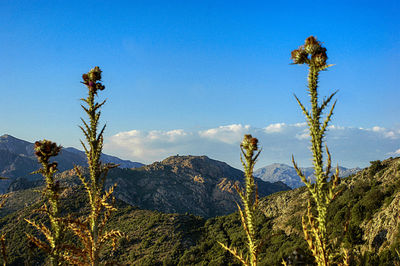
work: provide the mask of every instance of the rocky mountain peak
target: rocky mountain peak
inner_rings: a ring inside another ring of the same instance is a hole
[[[184,167],[192,169],[196,169],[201,168],[206,165],[208,165],[211,163],[216,164],[225,164],[211,159],[206,156],[195,156],[191,155],[183,156],[175,155],[177,156],[171,156],[163,160],[161,163],[165,165]]]
[[[298,176],[296,171],[293,166],[286,165],[286,164],[275,163],[266,166],[259,169],[254,172],[254,176],[259,178],[265,181],[272,182],[276,182],[280,181],[284,183],[292,188],[296,188],[300,187],[304,185],[301,180]],[[361,170],[360,168],[352,168],[350,169],[339,166],[339,177],[346,177],[354,174]],[[315,180],[314,173],[314,169],[311,167],[302,167],[301,170],[307,179]],[[333,167],[332,174],[335,170]]]
[[[161,163],[163,165],[172,167],[172,171],[176,173],[187,173],[198,174],[205,177],[216,177],[221,178],[229,176],[231,178],[235,179],[235,180],[243,178],[243,172],[230,166],[227,163],[211,159],[206,156],[195,156],[191,155],[183,156],[175,155],[177,156],[171,156],[163,160]]]
[[[205,217],[210,217],[222,215],[233,212],[237,209],[236,203],[239,199],[234,186],[244,182],[244,172],[234,168],[223,162],[211,159],[206,156],[196,156],[188,155],[186,156],[171,156],[160,162],[156,162],[137,169],[127,169],[123,170],[113,169],[110,173],[110,182],[118,184],[116,191],[116,196],[120,199],[132,205],[147,209],[157,210],[172,213],[176,212],[181,213],[187,212]],[[265,196],[277,191],[291,189],[282,183],[270,183],[257,179],[258,189],[260,196]]]
[[[32,152],[32,157],[33,155],[33,144],[29,142],[19,139],[7,134],[3,134],[5,135],[0,136],[0,150],[6,150],[14,154],[18,155],[29,156]]]

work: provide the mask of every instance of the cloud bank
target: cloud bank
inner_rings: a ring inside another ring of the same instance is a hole
[[[259,158],[256,168],[276,162],[290,164],[292,154],[300,166],[311,166],[311,160],[309,148],[309,136],[306,123],[289,124],[281,123],[275,123],[262,128],[256,128],[249,125],[234,124],[221,126],[204,130],[192,132],[181,129],[166,131],[158,130],[146,131],[134,130],[121,132],[106,139],[105,152],[123,158],[148,164],[156,161],[160,161],[171,155],[206,155],[211,158],[223,161],[237,168],[241,168],[240,159],[240,150],[239,146],[244,134],[251,134],[258,139],[263,150]],[[343,127],[331,125],[327,133],[327,143],[333,158],[334,162],[346,167],[367,166],[371,160],[381,160],[391,156],[400,156],[400,130],[388,129],[377,126],[370,128]]]

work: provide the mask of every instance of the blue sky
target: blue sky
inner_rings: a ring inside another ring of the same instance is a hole
[[[291,154],[295,154],[301,164],[310,165],[307,138],[301,137],[305,128],[300,125],[305,120],[293,97],[293,92],[306,103],[306,66],[290,65],[290,52],[303,43],[306,36],[315,35],[328,49],[329,63],[336,65],[321,75],[320,88],[321,96],[339,89],[336,109],[328,139],[335,160],[345,166],[365,166],[370,161],[400,154],[400,125],[398,102],[400,97],[399,78],[400,40],[399,1],[109,1],[4,1],[0,2],[0,110],[2,114],[0,132],[31,141],[47,138],[67,146],[79,147],[80,132],[77,126],[83,113],[78,99],[85,96],[85,87],[80,83],[81,75],[97,64],[104,70],[103,79],[106,89],[99,97],[109,99],[103,110],[102,121],[107,123],[105,151],[121,157],[147,163],[175,154],[205,154],[240,168],[238,148],[242,134],[251,133],[260,138],[264,150],[258,166],[276,162],[289,163]]]

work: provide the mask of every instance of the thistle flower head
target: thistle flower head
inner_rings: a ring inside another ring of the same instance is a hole
[[[101,69],[97,66],[96,66],[87,73],[83,74],[82,77],[83,81],[82,83],[86,85],[89,89],[91,91],[95,94],[96,94],[98,90],[104,90],[105,88],[105,86],[100,82],[101,78],[101,73],[102,73]]]
[[[96,90],[104,90],[105,88],[105,86],[100,83],[96,83]]]
[[[328,58],[326,52],[326,48],[322,46],[320,42],[312,35],[305,40],[305,44],[301,46],[297,49],[291,52],[291,58],[295,64],[303,64],[305,63],[309,65],[313,65],[319,67],[325,66]]]
[[[258,150],[258,139],[253,137],[249,134],[246,134],[244,137],[243,142],[242,140],[241,146],[243,149],[248,150],[254,151]]]
[[[308,54],[313,55],[318,51],[321,46],[320,42],[318,41],[317,40],[314,36],[309,36],[305,41],[304,49]]]
[[[301,48],[292,51],[291,54],[291,58],[294,62],[294,64],[302,64],[306,63],[308,59],[308,55],[306,51],[302,48],[304,47],[299,47]]]
[[[56,156],[57,156],[60,151],[62,147],[51,141],[47,140],[43,140],[41,141],[36,141],[34,146],[35,154],[38,158],[39,162],[46,161],[48,161],[49,157]],[[57,167],[57,163],[52,163],[52,165],[55,164],[54,168],[55,167]]]
[[[312,57],[312,60],[316,66],[322,66],[326,65],[327,57],[326,52],[322,52],[320,53],[319,53]]]
[[[102,73],[101,69],[97,66],[95,67],[89,71],[88,75],[90,79],[94,81],[98,81],[101,80],[101,73]]]

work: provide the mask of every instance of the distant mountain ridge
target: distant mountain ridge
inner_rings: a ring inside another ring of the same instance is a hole
[[[0,136],[0,176],[7,177],[10,179],[0,183],[0,192],[5,192],[12,181],[13,181],[17,178],[24,178],[30,181],[40,179],[40,175],[31,175],[30,173],[36,170],[40,167],[34,154],[34,144],[27,141],[16,138],[10,135],[5,134],[5,135]],[[74,148],[63,148],[59,155],[55,160],[58,162],[58,167],[61,172],[73,168],[74,164],[83,166],[87,165],[86,157],[83,151],[80,151]],[[120,159],[114,156],[103,154],[101,159],[105,163],[113,163],[120,164],[120,168],[134,168],[143,166],[143,163],[134,162]]]
[[[304,185],[299,176],[298,176],[294,167],[284,164],[276,163],[269,165],[256,170],[253,175],[265,181],[272,182],[276,182],[280,181],[284,183],[293,189],[300,187]],[[354,174],[361,170],[360,168],[347,168],[339,166],[339,177],[346,177]],[[301,168],[304,174],[307,178],[311,178],[311,180],[314,180],[314,171],[312,167],[308,167],[306,168]]]

